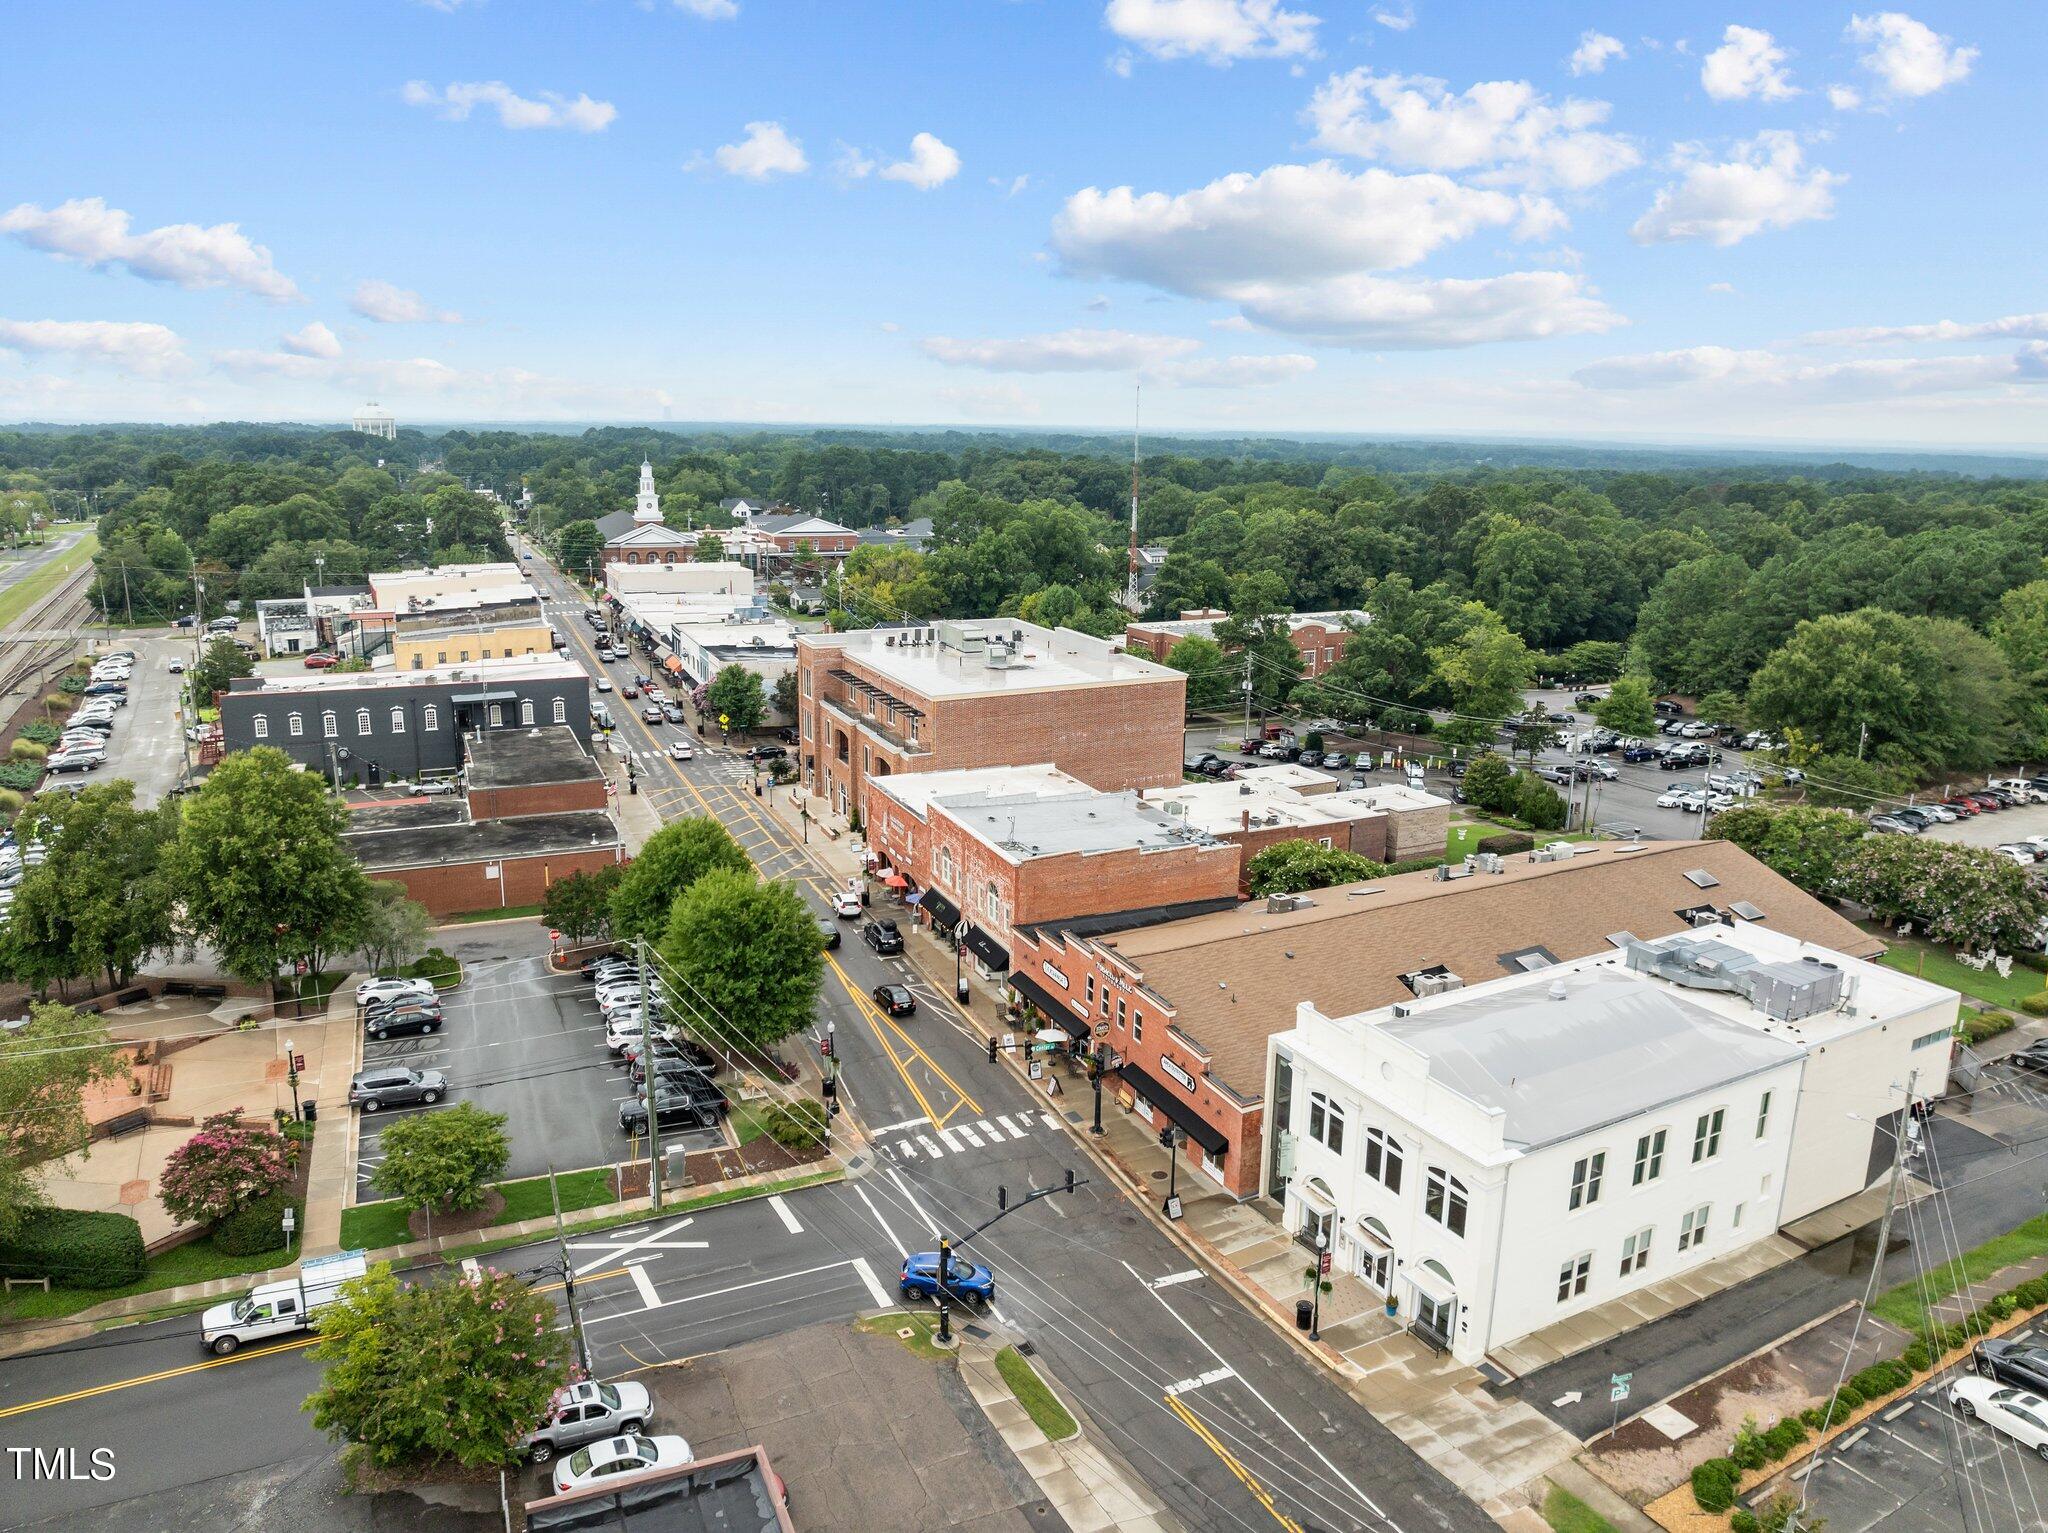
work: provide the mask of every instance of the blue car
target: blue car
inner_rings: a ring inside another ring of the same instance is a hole
[[[952,1260],[946,1284],[950,1297],[970,1299],[985,1305],[993,1302],[995,1288],[994,1275],[990,1269],[955,1256]],[[938,1294],[938,1252],[928,1251],[908,1255],[903,1262],[899,1280],[902,1296],[906,1299],[917,1297],[937,1298]]]

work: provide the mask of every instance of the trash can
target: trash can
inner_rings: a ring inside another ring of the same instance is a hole
[[[316,1123],[318,1114],[317,1101],[310,1099],[304,1099],[301,1104],[301,1112],[303,1120],[308,1123]]]
[[[1313,1308],[1312,1301],[1308,1299],[1299,1299],[1296,1304],[1295,1315],[1295,1322],[1298,1330],[1306,1332],[1310,1329],[1312,1322]]]

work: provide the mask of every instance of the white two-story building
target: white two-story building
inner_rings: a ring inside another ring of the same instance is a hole
[[[1338,1019],[1302,1004],[1295,1028],[1269,1040],[1270,1150],[1288,1170],[1284,1218],[1300,1240],[1332,1249],[1334,1265],[1384,1292],[1407,1324],[1467,1362],[1586,1309],[1771,1236],[1782,1224],[1859,1192],[1889,1163],[1891,1139],[1878,1124],[1903,1108],[1909,1073],[1922,1099],[1943,1091],[1957,1000],[1954,993],[1747,923],[1641,943],[1618,932],[1615,952],[1436,994],[1426,978],[1415,1001]]]

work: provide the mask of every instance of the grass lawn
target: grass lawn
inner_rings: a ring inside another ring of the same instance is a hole
[[[444,924],[469,924],[506,919],[539,917],[542,907],[538,904],[490,909],[447,917]]]
[[[344,1247],[375,1250],[411,1241],[409,1225],[410,1208],[390,1199],[343,1210],[341,1239]],[[549,1215],[553,1207],[547,1177],[496,1184],[506,1203],[500,1221],[508,1224]],[[564,1214],[613,1202],[608,1169],[600,1168],[559,1175],[557,1179]]]
[[[90,561],[98,547],[97,533],[90,533],[38,570],[0,592],[0,626],[10,623],[29,607],[70,578],[83,565]]]
[[[1075,1435],[1079,1428],[1072,1416],[1030,1363],[1014,1346],[1005,1346],[998,1352],[996,1360],[999,1372],[1032,1419],[1049,1440],[1058,1441]]]
[[[897,1337],[906,1348],[918,1356],[935,1361],[951,1356],[952,1350],[939,1348],[933,1340],[937,1327],[937,1316],[935,1311],[897,1311],[856,1320],[855,1329],[863,1333]],[[912,1332],[909,1336],[898,1335],[905,1330]]]
[[[1552,1484],[1548,1490],[1541,1509],[1544,1519],[1556,1533],[1616,1533],[1610,1522],[1570,1492]]]
[[[456,988],[462,983],[464,976],[462,962],[436,948],[429,954],[403,967],[399,972],[402,977],[432,980],[437,990],[448,990]]]
[[[1920,1330],[1928,1302],[1936,1302],[2013,1264],[2048,1253],[2048,1214],[2041,1215],[1963,1254],[1959,1261],[1951,1261],[1929,1271],[1924,1277],[1898,1285],[1878,1297],[1871,1306],[1870,1313],[1912,1334]]]
[[[133,1284],[107,1289],[78,1289],[55,1287],[48,1293],[19,1288],[0,1301],[0,1319],[60,1319],[111,1300],[214,1279],[267,1271],[295,1260],[296,1246],[289,1254],[284,1248],[237,1258],[217,1251],[209,1237],[170,1250],[149,1261],[144,1276]],[[297,1225],[304,1229],[303,1204],[295,1205]]]
[[[727,1120],[739,1145],[744,1146],[768,1133],[766,1115],[772,1103],[753,1103],[739,1102],[734,1104]]]
[[[1901,938],[1877,928],[1868,928],[1890,945],[1881,961],[1888,967],[1956,990],[1972,997],[2016,1010],[2023,996],[2039,993],[2044,987],[2044,974],[2015,963],[2009,976],[2001,979],[1994,967],[1979,972],[1959,962],[1949,951],[1915,937]]]

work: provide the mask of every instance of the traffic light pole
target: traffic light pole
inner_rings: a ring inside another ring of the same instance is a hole
[[[575,1274],[569,1259],[555,1170],[551,1160],[549,1174],[550,1191],[557,1237],[558,1249],[563,1278],[565,1302],[569,1312],[578,1359],[585,1374],[591,1373],[591,1360],[574,1289]]]
[[[1029,1191],[1020,1201],[1013,1205],[1009,1201],[1006,1186],[997,1188],[998,1207],[996,1213],[970,1229],[956,1240],[942,1233],[939,1238],[938,1262],[935,1278],[939,1299],[939,1330],[937,1340],[940,1345],[950,1345],[953,1339],[950,1327],[950,1268],[953,1251],[1009,1215],[1040,1199],[1060,1193],[1072,1193],[1078,1188],[1089,1184],[1086,1179],[1078,1179],[1070,1166],[1065,1169],[1062,1183]]]

